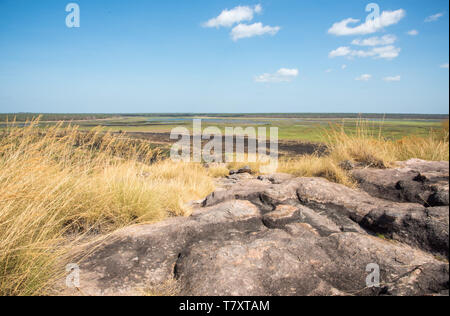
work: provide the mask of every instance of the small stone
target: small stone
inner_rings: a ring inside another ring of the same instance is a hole
[[[344,161],[342,161],[339,165],[341,168],[348,171],[349,170],[353,170],[356,166],[352,161],[346,160]]]
[[[251,167],[247,166],[243,166],[245,167],[239,169],[239,170],[236,172],[240,174],[243,173],[247,173],[251,174],[252,172],[252,171]]]

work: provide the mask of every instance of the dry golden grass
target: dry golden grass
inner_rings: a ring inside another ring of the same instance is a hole
[[[0,295],[29,295],[42,294],[54,275],[55,267],[64,254],[65,244],[69,236],[77,236],[83,233],[104,233],[133,223],[154,222],[172,215],[188,215],[190,211],[185,205],[188,201],[204,197],[213,190],[213,183],[206,170],[199,164],[185,164],[158,160],[159,153],[147,144],[126,139],[123,135],[115,136],[96,131],[86,134],[77,131],[75,127],[62,128],[58,126],[42,129],[37,127],[37,122],[31,122],[30,126],[23,128],[9,126],[0,136]]]
[[[294,159],[284,160],[280,162],[278,170],[279,172],[291,174],[297,177],[322,177],[334,182],[346,185],[350,187],[355,187],[355,183],[345,170],[341,168],[338,163],[329,157],[319,157],[315,155],[307,155]]]
[[[411,136],[405,137],[397,141],[386,139],[381,136],[381,126],[379,133],[375,134],[370,127],[368,122],[362,120],[357,123],[355,134],[350,134],[345,132],[342,126],[335,127],[327,134],[329,150],[329,155],[333,160],[338,161],[348,160],[357,162],[366,166],[382,168],[391,166],[397,161],[404,161],[413,158],[435,161],[449,161],[449,153],[448,128],[445,130],[445,122],[442,129],[438,131],[430,130],[428,137],[421,137]]]
[[[209,166],[208,165],[207,172],[208,170],[208,175],[213,178],[220,178],[229,175],[229,170],[226,164],[213,164]]]
[[[389,163],[395,161],[395,156],[393,150],[392,142],[386,140],[381,137],[381,132],[377,135],[374,134],[373,130],[368,127],[369,123],[365,121],[357,121],[356,134],[350,134],[345,131],[343,126],[332,126],[329,132],[325,135],[327,142],[330,158],[337,163],[348,160],[351,161],[358,162],[370,167],[384,167]]]
[[[441,130],[439,134],[440,138],[445,141],[448,142],[449,142],[449,136],[450,128],[449,123],[450,123],[448,119],[446,120],[444,120],[441,125]]]
[[[341,168],[341,163],[345,161],[351,161],[367,167],[382,168],[394,166],[396,161],[404,161],[413,158],[435,161],[449,161],[449,139],[448,120],[443,123],[443,128],[438,131],[430,131],[429,136],[424,138],[411,136],[395,141],[386,139],[381,136],[381,130],[374,134],[369,122],[360,120],[357,124],[354,135],[347,133],[342,126],[334,126],[325,135],[325,141],[328,147],[328,151],[325,156],[319,157],[317,155],[307,156],[281,161],[279,171],[300,176],[317,176],[326,178],[331,181],[354,187],[355,183],[347,172]]]

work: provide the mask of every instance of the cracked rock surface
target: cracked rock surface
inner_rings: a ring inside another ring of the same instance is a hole
[[[279,174],[256,177],[246,173],[233,175],[219,181],[217,190],[205,199],[189,218],[173,218],[157,224],[128,227],[115,233],[99,244],[91,244],[80,265],[81,293],[88,295],[140,295],[143,291],[172,281],[176,282],[178,294],[185,295],[429,295],[448,295],[449,283],[448,246],[449,216],[448,189],[449,163],[412,160],[401,164],[398,169],[356,169],[351,172],[361,185],[361,189],[353,189],[318,178],[295,178],[289,175]],[[377,264],[380,270],[380,287],[367,287],[366,279],[371,271],[366,271],[368,264]]]

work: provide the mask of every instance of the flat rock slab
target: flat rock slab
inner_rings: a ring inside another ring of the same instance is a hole
[[[278,174],[259,177],[245,175],[221,180],[221,188],[206,198],[192,216],[185,218],[173,218],[157,224],[132,226],[118,231],[101,242],[94,242],[84,248],[80,260],[81,287],[76,291],[64,290],[62,294],[109,295],[140,295],[169,283],[176,284],[176,294],[199,296],[220,295],[448,295],[449,280],[448,246],[449,205],[431,206],[402,198],[380,198],[379,192],[366,189],[356,190],[318,178],[296,178],[286,175]],[[397,170],[365,170],[368,183],[382,177],[381,172],[402,178],[417,166],[418,172],[435,184],[448,174],[448,164],[430,165],[422,161],[411,161]],[[380,267],[380,286],[370,288],[366,281],[373,266]],[[358,176],[363,180],[365,176],[362,171]],[[390,185],[394,180],[382,184]]]
[[[359,183],[362,189],[374,196],[399,202],[412,202],[421,204],[425,206],[449,206],[449,162],[429,162],[417,159],[413,159],[406,162],[398,162],[398,168],[381,170],[382,169],[356,169],[352,171],[352,175]]]

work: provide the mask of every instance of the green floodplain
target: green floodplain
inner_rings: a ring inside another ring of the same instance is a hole
[[[23,125],[30,120],[39,118],[41,127],[55,124],[62,121],[66,124],[79,125],[81,130],[88,130],[100,126],[106,131],[115,132],[125,132],[131,135],[138,133],[159,133],[164,134],[169,133],[175,127],[182,126],[192,131],[193,119],[202,119],[202,129],[213,125],[224,131],[226,127],[278,127],[279,139],[289,141],[320,142],[326,141],[325,135],[334,129],[343,127],[349,134],[357,131],[358,124],[363,124],[376,136],[380,136],[390,139],[399,139],[405,136],[426,136],[434,130],[440,129],[444,122],[448,121],[449,115],[399,114],[370,114],[340,113],[294,113],[248,114],[209,114],[203,113],[193,114],[189,113],[169,114],[59,114],[13,113],[11,114],[0,114],[0,129],[4,129],[9,124]]]

